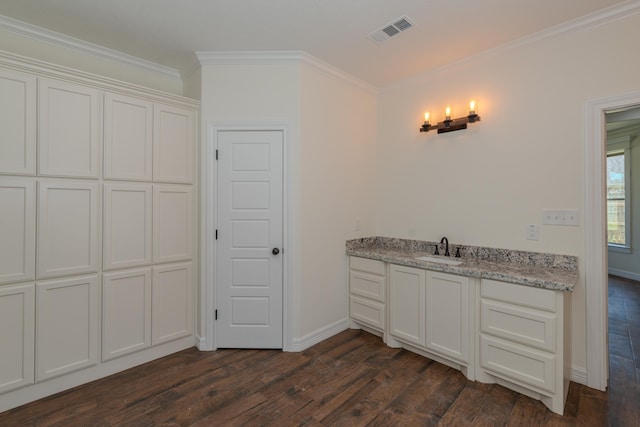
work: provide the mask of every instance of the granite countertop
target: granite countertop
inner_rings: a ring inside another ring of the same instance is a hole
[[[549,289],[572,292],[578,278],[577,257],[568,255],[562,255],[450,244],[451,260],[462,261],[460,265],[451,265],[415,259],[424,256],[434,257],[434,242],[378,237],[370,237],[347,241],[346,248],[347,255],[384,261],[390,263],[479,278],[484,278]],[[455,259],[454,255],[459,247],[461,256]],[[445,253],[441,246],[440,253]]]

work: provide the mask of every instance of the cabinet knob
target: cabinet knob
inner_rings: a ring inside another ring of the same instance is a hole
[[[272,253],[274,255],[278,255],[280,252],[279,248],[273,248]]]

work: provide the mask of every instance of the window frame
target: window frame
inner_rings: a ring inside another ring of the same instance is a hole
[[[630,136],[626,136],[610,139],[607,141],[605,162],[608,157],[618,154],[624,154],[624,163],[625,213],[624,222],[625,220],[625,245],[619,244],[609,243],[607,238],[607,245],[609,250],[616,252],[631,253],[631,145]],[[606,206],[609,200],[607,196]]]

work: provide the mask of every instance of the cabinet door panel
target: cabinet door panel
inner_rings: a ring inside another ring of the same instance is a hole
[[[39,175],[55,176],[98,178],[99,174],[100,122],[99,93],[96,89],[75,84],[48,79],[40,79],[38,89],[38,105],[39,171]]]
[[[433,351],[456,359],[467,364],[470,360],[470,325],[469,312],[470,308],[469,295],[469,279],[465,277],[428,271],[426,277],[426,347]]]
[[[0,70],[0,173],[27,175],[35,175],[36,113],[36,78],[28,74],[7,70]]]
[[[105,270],[145,265],[152,263],[152,185],[122,184],[104,184],[105,199],[103,241],[103,261]]]
[[[397,338],[417,345],[424,346],[425,342],[425,270],[395,265],[391,265],[390,270],[390,296],[389,300],[390,308],[390,333]]]
[[[12,178],[0,177],[0,284],[35,279],[35,180],[27,178]]]
[[[154,185],[153,206],[153,258],[154,262],[166,262],[187,260],[193,257],[193,215],[192,188],[183,186]]]
[[[540,390],[555,393],[554,372],[555,357],[553,354],[539,351],[527,347],[501,340],[482,334],[480,338],[480,363],[482,367],[501,377],[508,379],[525,386],[532,386]]]
[[[42,278],[76,274],[96,272],[98,267],[98,240],[99,184],[90,182],[70,181],[38,181],[38,278]]]
[[[105,118],[104,129],[105,143],[104,147],[105,165],[104,175],[105,179],[117,179],[151,181],[152,177],[152,148],[153,126],[153,104],[146,101],[126,96],[107,93],[105,97]]]
[[[176,264],[153,267],[152,296],[152,341],[153,345],[159,344],[193,334],[193,302],[192,263],[186,263]]]
[[[193,183],[194,170],[194,149],[195,133],[194,128],[195,116],[193,111],[157,104],[154,108],[153,169],[153,181],[181,183]]]
[[[380,331],[384,331],[385,327],[385,305],[381,303],[369,300],[365,298],[360,298],[356,296],[350,296],[350,315],[352,319],[358,322],[363,323],[371,327]]]
[[[97,363],[98,338],[99,288],[99,283],[96,275],[37,283],[37,293],[36,366],[36,379],[40,381],[92,366]]]
[[[512,341],[550,351],[556,351],[556,315],[546,312],[524,308],[520,306],[496,302],[489,300],[481,300],[481,331],[499,337]]]
[[[355,270],[350,270],[350,293],[369,298],[384,303],[385,301],[386,290],[385,283],[385,277],[371,274]]]
[[[35,293],[33,284],[0,288],[0,344],[0,362],[0,393],[15,389],[34,382],[34,356],[35,316]]]
[[[102,348],[102,360],[105,361],[149,347],[151,343],[151,268],[146,268],[119,272],[107,273],[103,275],[103,325]]]

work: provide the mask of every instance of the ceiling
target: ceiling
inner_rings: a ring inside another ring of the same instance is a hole
[[[0,0],[0,14],[15,19],[176,69],[183,73],[191,70],[195,60],[194,51],[304,51],[375,86],[383,86],[399,79],[453,62],[604,9],[633,1],[610,0],[306,0]],[[382,43],[378,43],[369,38],[369,34],[405,15],[415,26]]]

